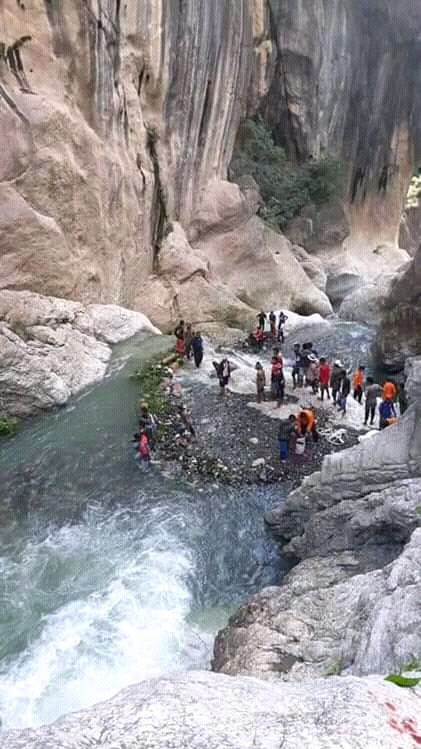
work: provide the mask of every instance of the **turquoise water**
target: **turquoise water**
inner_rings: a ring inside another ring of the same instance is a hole
[[[60,715],[107,698],[129,683],[179,670],[209,667],[214,634],[245,596],[278,580],[281,573],[277,550],[264,528],[262,514],[280,499],[280,490],[194,488],[162,476],[156,467],[145,475],[137,469],[129,441],[134,428],[137,385],[128,377],[138,364],[167,347],[169,342],[158,337],[117,347],[110,373],[102,384],[85,392],[65,408],[29,423],[16,437],[3,444],[0,456],[1,498],[14,508],[14,524],[0,529],[0,715],[3,729],[48,723]]]

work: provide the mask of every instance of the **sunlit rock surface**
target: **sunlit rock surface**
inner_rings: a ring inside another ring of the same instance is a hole
[[[125,689],[114,698],[87,710],[72,714],[51,725],[34,730],[12,731],[0,736],[0,749],[80,749],[85,746],[95,746],[104,749],[160,749],[164,747],[198,749],[240,749],[254,746],[263,749],[364,749],[379,747],[386,749],[412,749],[421,741],[420,696],[413,690],[404,690],[377,677],[361,679],[336,677],[299,684],[269,684],[255,679],[230,677],[203,672],[192,672],[167,679],[155,679]]]
[[[316,219],[318,244],[362,275],[399,263],[395,248],[402,200],[410,174],[420,158],[419,34],[421,30],[421,10],[417,0],[403,0],[386,8],[382,0],[306,0],[302,3],[258,0],[215,0],[210,13],[208,0],[115,3],[107,0],[55,4],[51,2],[3,0],[0,10],[0,147],[4,156],[0,170],[0,287],[31,290],[87,303],[112,303],[143,311],[157,323],[170,325],[181,314],[203,322],[220,319],[224,304],[233,306],[235,320],[255,311],[278,286],[278,273],[269,284],[271,262],[263,236],[252,235],[257,260],[266,279],[244,303],[248,269],[236,267],[237,255],[226,253],[227,283],[222,285],[214,264],[233,239],[240,242],[256,207],[233,212],[230,219],[216,216],[215,235],[200,239],[203,191],[226,177],[240,120],[260,108],[293,158],[330,152],[350,168],[343,217],[326,207]],[[192,254],[194,275],[186,278],[169,271],[162,249],[176,222],[186,234],[183,252]],[[208,255],[208,271],[196,257],[196,241]],[[380,243],[392,247],[388,256],[381,259],[372,254]],[[311,311],[321,311],[322,299],[312,290]],[[344,238],[349,264],[339,252]],[[198,310],[197,299],[206,300]],[[279,303],[291,307],[287,298]]]
[[[127,339],[140,332],[160,333],[143,314],[124,309],[115,305],[84,305],[58,298],[42,296],[31,292],[3,290],[0,294],[0,410],[9,415],[25,416],[53,406],[63,406],[72,395],[89,385],[102,379],[111,357],[111,344]]]

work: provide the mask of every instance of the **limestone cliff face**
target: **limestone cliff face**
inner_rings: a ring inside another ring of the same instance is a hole
[[[0,166],[0,288],[31,289],[88,302],[114,302],[147,312],[160,324],[181,313],[191,313],[190,297],[199,284],[204,304],[194,304],[198,320],[221,318],[223,309],[230,308],[231,320],[245,319],[254,310],[213,268],[209,234],[226,236],[228,227],[198,224],[197,218],[219,180],[225,180],[240,119],[262,107],[291,153],[317,155],[326,148],[349,160],[351,245],[362,246],[371,235],[378,241],[392,241],[396,237],[401,199],[411,168],[421,154],[419,127],[421,95],[416,84],[421,65],[421,11],[417,0],[400,0],[398,9],[381,0],[237,0],[186,0],[182,3],[171,0],[75,0],[67,4],[53,0],[2,0],[0,7],[0,146],[3,157]],[[263,243],[258,254],[266,276],[273,276],[273,293],[283,278],[271,251]],[[176,247],[180,272],[174,277],[164,271],[166,242],[171,234],[172,256]],[[240,195],[232,212],[234,228],[242,223],[246,196]],[[323,294],[312,307],[325,312],[330,305]],[[265,299],[252,301],[258,307]]]

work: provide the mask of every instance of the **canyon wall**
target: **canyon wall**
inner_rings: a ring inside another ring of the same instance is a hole
[[[421,10],[416,0],[400,0],[398,8],[382,0],[281,0],[214,0],[159,1],[79,0],[64,4],[51,0],[0,0],[0,144],[3,156],[0,168],[0,288],[25,289],[86,302],[118,303],[148,313],[156,324],[168,325],[181,313],[198,321],[221,319],[239,325],[252,318],[260,304],[274,303],[292,268],[296,277],[298,262],[291,251],[283,268],[275,261],[279,250],[255,217],[259,201],[252,189],[239,190],[225,182],[239,123],[245,117],[261,109],[292,157],[318,156],[328,151],[347,162],[350,192],[344,208],[350,231],[346,244],[351,261],[377,272],[380,259],[370,254],[379,243],[396,243],[400,207],[410,174],[421,155],[420,121],[421,95],[415,84],[421,67]],[[312,311],[328,312],[331,305],[322,291],[312,288]],[[254,279],[255,253],[266,281],[257,290]],[[398,267],[401,256],[385,256],[384,263]],[[327,250],[339,240],[334,234],[324,240]],[[304,273],[300,293],[309,281]],[[226,273],[221,265],[227,251]]]

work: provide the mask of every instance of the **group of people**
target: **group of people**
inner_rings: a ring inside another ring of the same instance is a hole
[[[283,328],[288,318],[288,316],[281,310],[278,317],[274,311],[270,311],[268,316],[264,311],[260,311],[257,316],[258,323],[257,327],[249,336],[249,343],[261,350],[265,341],[269,339],[273,342],[277,341],[283,343],[285,338]],[[265,329],[266,321],[269,321],[270,333],[265,333]]]
[[[180,320],[174,331],[176,339],[176,353],[181,357],[185,357],[190,360],[193,357],[196,367],[200,367],[203,357],[203,340],[200,331],[193,331],[191,324],[185,324],[184,320]]]
[[[398,394],[396,386],[392,381],[385,381],[382,387],[375,383],[372,376],[365,377],[365,366],[358,365],[351,377],[340,359],[335,360],[332,366],[326,357],[318,355],[311,342],[301,344],[295,343],[293,347],[292,377],[294,389],[306,386],[311,388],[313,394],[323,401],[325,397],[330,400],[340,413],[346,414],[348,397],[351,393],[356,401],[361,404],[365,395],[365,408],[364,425],[374,425],[378,397],[382,399],[378,407],[380,430],[396,421],[397,415],[395,404]],[[285,389],[285,379],[283,371],[283,359],[278,347],[274,347],[271,365],[271,392],[278,405],[283,402]],[[265,399],[266,376],[261,362],[256,363],[256,390],[258,403]],[[402,387],[399,393],[401,414],[405,407],[404,391]]]

